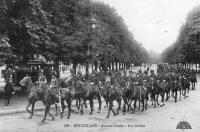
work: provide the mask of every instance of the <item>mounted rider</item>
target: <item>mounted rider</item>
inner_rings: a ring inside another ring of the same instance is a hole
[[[52,76],[49,89],[51,93],[51,95],[55,96],[58,90],[59,91],[60,90],[59,79],[57,78],[57,74],[55,71],[52,75]]]
[[[39,71],[39,75],[38,79],[39,89],[43,88],[47,82],[47,80],[44,74],[43,75],[44,72],[41,68]]]

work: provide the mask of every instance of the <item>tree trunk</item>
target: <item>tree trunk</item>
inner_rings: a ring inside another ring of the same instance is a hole
[[[116,61],[115,64],[115,68],[116,66],[115,70],[118,71],[118,66]]]
[[[85,68],[86,71],[86,75],[85,77],[88,81],[89,77],[89,63],[86,64],[86,70]]]
[[[74,61],[73,64],[74,73],[76,74],[76,72],[77,62]]]
[[[57,77],[60,78],[59,63],[59,59],[57,57],[54,62],[54,69],[57,74]]]
[[[114,71],[114,62],[112,62],[112,71]]]
[[[95,70],[96,72],[98,68],[98,62],[96,61],[94,62]]]

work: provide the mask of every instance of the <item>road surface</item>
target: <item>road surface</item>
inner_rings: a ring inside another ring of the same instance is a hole
[[[195,91],[190,91],[189,98],[180,100],[176,104],[172,98],[166,103],[164,107],[160,107],[154,108],[149,103],[147,111],[142,112],[138,110],[135,114],[131,114],[131,112],[127,112],[124,116],[121,111],[119,115],[114,117],[112,113],[109,119],[106,118],[107,113],[107,109],[103,108],[101,113],[97,113],[97,105],[95,105],[95,111],[93,115],[89,115],[89,108],[84,110],[84,115],[80,115],[79,113],[71,113],[71,119],[67,119],[67,109],[65,112],[64,118],[62,119],[58,116],[56,116],[54,121],[51,121],[51,117],[50,119],[49,115],[45,123],[40,123],[43,117],[44,111],[36,112],[32,119],[28,119],[29,115],[28,113],[23,113],[14,115],[0,116],[0,132],[18,132],[29,131],[36,132],[34,131],[41,132],[64,132],[68,131],[73,132],[77,131],[86,132],[92,132],[96,131],[100,132],[105,131],[110,131],[114,132],[123,131],[131,131],[138,132],[136,131],[155,132],[166,131],[164,132],[182,131],[176,129],[178,123],[182,121],[186,121],[192,126],[192,131],[196,132],[200,130],[200,88],[199,90],[200,83],[198,83]],[[200,78],[198,76],[198,82],[200,82]],[[51,111],[53,114],[54,112],[52,109]],[[103,107],[105,104],[103,102]],[[117,107],[115,104],[115,108]]]

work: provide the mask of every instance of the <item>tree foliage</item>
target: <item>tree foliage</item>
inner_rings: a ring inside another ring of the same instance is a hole
[[[146,60],[148,55],[147,51],[143,48],[141,44],[136,41],[121,17],[117,14],[116,10],[105,4],[100,2],[92,2],[88,0],[26,0],[0,0],[1,9],[0,14],[0,35],[8,37],[8,42],[11,46],[12,53],[17,56],[18,63],[21,62],[26,62],[33,57],[34,54],[39,54],[43,56],[48,60],[59,62],[60,61],[77,64],[84,64],[91,61],[92,57],[95,61],[99,61],[103,64],[108,64],[116,62],[125,63],[131,63],[140,64]],[[96,18],[96,27],[93,31],[91,23],[91,18]]]
[[[183,24],[180,29],[179,34],[175,43],[167,48],[163,53],[162,56],[164,61],[174,63],[180,62],[183,63],[199,63],[200,61],[200,53],[199,55],[200,47],[200,14],[200,6],[199,6],[195,8],[190,12],[189,13],[186,19],[186,23]]]

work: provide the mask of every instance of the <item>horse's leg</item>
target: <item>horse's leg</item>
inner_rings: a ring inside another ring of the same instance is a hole
[[[118,105],[117,114],[118,116],[119,112],[121,104],[121,99],[118,99],[117,103],[118,101]]]
[[[60,117],[63,118],[63,115],[65,108],[64,104],[65,106],[64,101],[66,99],[61,98],[61,106],[60,106],[62,110],[61,115]],[[57,113],[57,112],[56,111],[56,113]]]
[[[133,109],[131,105],[133,100],[131,98],[130,101],[129,106],[132,111]]]
[[[70,117],[71,111],[71,100],[66,100],[66,102],[68,105],[68,115],[67,119],[71,118]]]
[[[125,115],[126,109],[126,104],[127,100],[126,97],[123,97],[124,104],[123,107],[123,115]]]
[[[86,101],[84,102],[85,108],[87,108],[87,106]]]
[[[165,96],[164,92],[161,96],[162,100],[161,98],[162,103],[161,107],[165,105],[164,100],[165,102]]]
[[[139,105],[138,110],[140,110],[140,102],[141,104],[140,99],[139,97],[138,101]]]
[[[32,105],[31,114],[29,118],[30,119],[31,119],[34,113],[34,110],[35,102],[32,102]]]
[[[90,100],[90,106],[91,110],[90,115],[94,114],[92,112],[94,111],[93,106],[94,108],[93,102],[93,98],[90,98],[89,102]]]
[[[100,94],[98,94],[98,98],[99,108],[98,106],[99,111],[96,113],[100,113],[101,109],[101,107],[102,103]]]
[[[134,108],[132,113],[134,114],[135,112],[137,100],[135,98],[134,103]]]
[[[184,91],[184,99],[188,96],[186,95],[187,93],[185,88]]]
[[[113,108],[113,100],[111,104],[111,109],[113,113],[114,116],[116,116],[116,114]],[[119,106],[121,105],[119,104],[118,104]],[[118,101],[118,103],[119,103],[119,102]],[[118,108],[119,110],[119,107]]]
[[[152,105],[154,105],[154,94],[151,94],[151,97]]]
[[[82,103],[82,105],[80,101],[81,107],[81,111],[80,111],[82,115],[83,113],[83,105],[85,104],[86,100],[87,99],[83,99]]]
[[[58,112],[57,108],[58,109],[56,102],[55,105],[55,110],[56,108],[55,112],[55,116],[57,116],[57,110]],[[61,106],[60,105],[60,107],[61,107]]]
[[[79,101],[78,103],[79,99],[76,99],[76,107],[79,112],[79,107],[80,109],[79,105]]]
[[[31,105],[32,104],[30,100],[26,108],[26,109],[28,113],[31,113],[29,109],[28,109]]]
[[[108,113],[107,118],[109,118],[112,105],[111,106],[111,101],[109,102]]]
[[[49,108],[48,113],[51,117],[53,121],[55,118],[54,117],[50,112],[50,106],[52,105],[49,105]]]
[[[147,94],[146,101],[145,108],[147,111],[148,99],[149,99]]]
[[[44,122],[46,119],[47,114],[49,113],[50,105],[46,105],[45,112],[43,119],[41,122]]]

